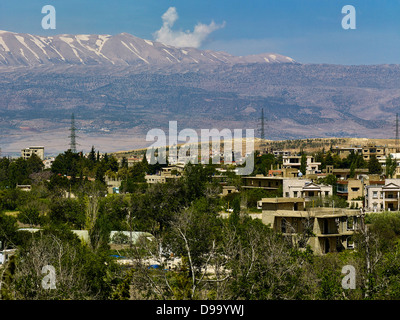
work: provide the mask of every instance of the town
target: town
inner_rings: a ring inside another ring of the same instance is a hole
[[[334,299],[396,298],[400,296],[394,284],[398,273],[382,275],[382,269],[395,268],[400,230],[400,149],[396,142],[390,145],[331,145],[312,152],[301,148],[278,149],[260,140],[254,153],[254,169],[250,175],[238,175],[238,169],[246,164],[246,154],[234,153],[227,162],[222,151],[210,149],[210,163],[192,164],[193,158],[189,153],[179,162],[153,163],[144,150],[113,154],[101,153],[93,147],[89,153],[68,150],[54,157],[45,156],[45,146],[30,146],[21,150],[21,157],[0,159],[0,293],[2,299],[52,298],[129,299]],[[57,290],[34,289],[23,280],[27,275],[34,276],[32,282],[42,280],[41,267],[54,264]],[[341,267],[353,264],[359,274],[356,290],[346,290],[341,287]],[[211,159],[217,155],[223,160],[214,165]],[[373,283],[385,288],[379,293]],[[80,274],[77,279],[70,279],[71,274]],[[63,288],[72,288],[67,293]]]

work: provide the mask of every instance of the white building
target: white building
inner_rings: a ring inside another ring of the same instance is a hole
[[[383,185],[367,185],[365,188],[365,210],[373,212],[386,211],[400,211],[400,179],[386,179],[385,184]]]
[[[315,184],[311,180],[307,179],[283,179],[283,197],[288,198],[305,198],[306,200],[310,198],[318,197],[333,196],[333,188],[331,185]]]

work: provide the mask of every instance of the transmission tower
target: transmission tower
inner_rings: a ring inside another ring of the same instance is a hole
[[[70,134],[69,139],[70,137],[70,150],[74,153],[76,153],[76,131],[75,122],[74,113],[72,113],[71,120]]]
[[[399,126],[398,113],[396,113],[396,132],[395,141],[396,153],[399,152]]]
[[[261,124],[260,133],[260,137],[263,141],[265,138],[265,129],[264,124],[265,126],[264,112],[262,107],[261,118]]]
[[[260,145],[260,147],[265,147],[265,141],[264,143],[265,135],[265,129],[266,131],[265,125],[265,121],[264,110],[262,107],[261,114],[261,118],[258,119],[260,120],[259,127],[258,132],[259,132],[261,140]],[[264,151],[265,152],[266,152],[265,148]]]

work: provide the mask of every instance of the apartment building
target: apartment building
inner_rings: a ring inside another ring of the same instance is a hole
[[[359,226],[363,218],[359,210],[324,208],[310,208],[305,210],[305,198],[263,198],[261,202],[262,206],[262,221],[276,231],[281,233],[295,242],[301,247],[305,247],[309,244],[315,255],[322,255],[331,252],[339,252],[348,249],[354,249],[353,234]],[[306,236],[310,234],[313,236]]]
[[[365,161],[369,161],[371,156],[374,155],[375,155],[379,162],[384,163],[386,158],[387,153],[387,149],[385,146],[367,145],[362,147],[362,154]]]
[[[32,156],[34,154],[36,154],[43,162],[44,158],[44,147],[42,146],[31,146],[33,147],[28,147],[26,148],[21,150],[21,157],[25,160],[26,160]]]

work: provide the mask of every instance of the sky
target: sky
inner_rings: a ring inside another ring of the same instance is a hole
[[[364,64],[400,64],[400,0],[211,0],[65,0],[2,0],[0,4],[0,30],[35,34],[49,36],[56,34],[115,34],[126,32],[141,38],[159,41],[176,46],[188,45],[204,49],[224,51],[234,55],[245,55],[265,53],[279,53],[290,57],[301,63]],[[56,30],[43,30],[41,23],[45,15],[41,12],[44,5],[52,5],[56,10]],[[356,28],[344,30],[342,26],[342,19],[347,15],[341,12],[345,5],[351,5],[355,8]]]

